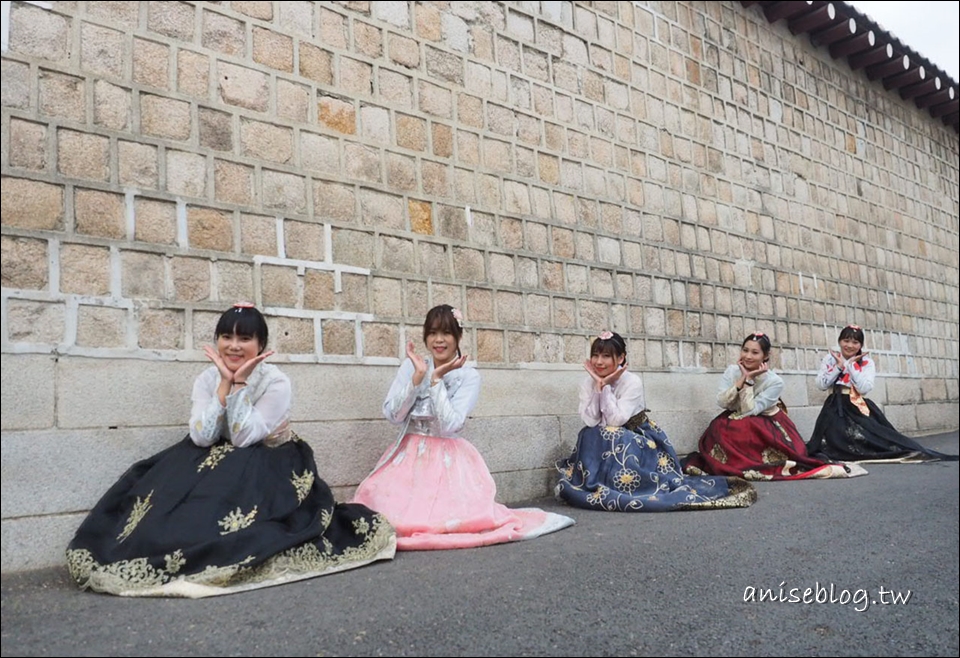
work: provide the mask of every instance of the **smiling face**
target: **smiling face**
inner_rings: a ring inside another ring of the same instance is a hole
[[[843,358],[848,360],[859,354],[862,348],[862,343],[854,337],[846,337],[839,340],[839,344]]]
[[[752,371],[758,369],[767,358],[759,341],[747,339],[743,344],[741,350],[740,361],[748,371]]]
[[[437,366],[447,363],[457,356],[458,346],[458,341],[455,335],[438,327],[436,327],[425,336],[425,345],[433,358],[434,365]]]
[[[617,355],[611,352],[597,351],[592,354],[590,358],[590,362],[593,367],[600,376],[604,377],[614,372],[624,361],[624,355]]]
[[[234,373],[245,363],[256,356],[261,352],[261,346],[256,336],[232,332],[223,334],[217,335],[217,348],[220,356],[229,370]]]

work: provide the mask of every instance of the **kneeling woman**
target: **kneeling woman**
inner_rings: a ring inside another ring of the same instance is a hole
[[[708,473],[741,476],[749,480],[789,480],[811,478],[840,478],[866,474],[865,470],[855,465],[832,463],[810,456],[794,423],[780,407],[780,397],[784,384],[782,379],[767,367],[771,346],[768,336],[758,332],[748,336],[743,340],[739,361],[726,368],[717,395],[717,403],[726,410],[713,420],[700,438],[699,451],[688,456],[684,463],[687,473]]]
[[[382,512],[397,530],[399,550],[421,550],[467,548],[533,538],[574,524],[571,518],[535,509],[511,509],[495,502],[496,486],[481,455],[460,433],[479,396],[480,377],[475,368],[465,365],[467,358],[458,351],[462,330],[460,312],[447,304],[429,310],[423,325],[423,340],[431,356],[425,359],[416,353],[412,341],[406,346],[407,358],[400,367],[383,404],[384,415],[392,423],[401,426],[398,440],[385,453],[372,473],[359,485],[354,500]]]
[[[363,506],[336,504],[328,487],[318,476],[311,448],[291,431],[290,426],[291,381],[275,366],[262,362],[273,352],[264,352],[269,332],[262,314],[251,305],[239,304],[222,315],[215,330],[216,348],[204,347],[207,357],[214,363],[194,381],[189,435],[177,444],[131,467],[93,508],[67,549],[68,570],[81,588],[118,595],[207,597],[284,583],[358,567],[376,560],[392,558],[396,547],[394,531],[380,515]]]
[[[865,397],[873,388],[875,376],[875,361],[863,351],[864,333],[860,326],[850,325],[841,330],[838,340],[840,351],[828,353],[823,359],[817,379],[818,389],[833,390],[821,409],[811,440],[806,446],[810,454],[821,454],[831,459],[855,461],[905,461],[958,460],[958,455],[948,455],[926,448],[895,429],[875,403]]]
[[[586,426],[580,431],[576,448],[570,457],[557,463],[560,479],[556,491],[558,497],[574,507],[612,511],[647,512],[750,506],[757,498],[752,485],[739,478],[684,476],[674,447],[662,430],[647,418],[641,378],[626,369],[626,343],[619,334],[604,331],[592,342],[590,359],[583,364],[588,373],[580,388],[579,414]]]

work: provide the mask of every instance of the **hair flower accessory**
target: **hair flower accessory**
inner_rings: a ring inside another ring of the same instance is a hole
[[[255,304],[248,302],[236,302],[233,306],[234,310],[235,308],[237,313],[244,309],[250,309],[255,308]]]
[[[763,337],[766,335],[762,332],[754,332],[752,335],[752,336],[757,337]]]
[[[851,325],[847,325],[847,327],[856,331],[860,331],[861,329],[861,327],[857,325],[853,324],[849,324]]]
[[[463,316],[460,310],[454,307],[451,310],[452,315],[457,322],[459,327],[462,329],[463,327]]]
[[[613,333],[609,331],[603,331],[599,333],[598,338],[601,340],[609,340],[613,338]]]

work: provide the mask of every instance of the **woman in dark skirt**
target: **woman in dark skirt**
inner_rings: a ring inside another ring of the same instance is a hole
[[[125,596],[182,596],[195,598],[230,593],[303,579],[358,567],[376,560],[393,558],[396,538],[390,525],[378,514],[361,505],[335,503],[329,487],[319,478],[311,448],[290,430],[291,381],[276,367],[263,361],[274,352],[264,350],[268,338],[265,318],[250,304],[237,304],[222,315],[215,331],[216,347],[203,348],[213,364],[194,381],[189,435],[175,445],[131,467],[103,497],[82,524],[67,551],[68,570],[81,588]]]
[[[838,342],[840,350],[836,352],[831,350],[823,359],[817,379],[818,389],[832,391],[821,410],[811,439],[807,446],[811,454],[820,454],[835,460],[858,461],[905,461],[958,460],[958,455],[947,455],[928,449],[897,431],[875,403],[865,397],[873,388],[876,373],[874,360],[863,351],[864,333],[858,325],[849,325],[840,331]]]
[[[717,476],[694,477],[683,474],[673,445],[663,430],[647,417],[641,378],[626,368],[626,343],[618,333],[603,332],[592,342],[590,359],[583,364],[587,372],[580,387],[579,413],[586,426],[580,431],[575,450],[568,458],[557,463],[560,477],[556,490],[557,497],[575,507],[608,511],[646,512],[747,507],[756,500],[756,492],[752,485],[742,479]]]
[[[759,331],[746,337],[741,345],[740,360],[726,368],[718,390],[717,403],[725,410],[713,420],[700,438],[697,452],[688,456],[683,463],[687,472],[693,474],[737,475],[749,480],[790,480],[814,478],[843,478],[866,474],[860,466],[834,463],[810,455],[794,423],[780,406],[780,397],[784,384],[783,380],[768,367],[771,345],[769,338]]]

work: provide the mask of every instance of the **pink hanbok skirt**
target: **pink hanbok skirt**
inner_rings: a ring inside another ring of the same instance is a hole
[[[380,512],[396,529],[398,550],[426,550],[468,548],[534,538],[573,525],[573,519],[534,508],[512,509],[495,502],[496,486],[482,457],[473,445],[463,438],[444,438],[407,433],[396,447],[391,447],[381,464],[358,487],[354,500]]]

